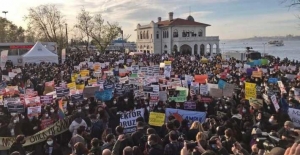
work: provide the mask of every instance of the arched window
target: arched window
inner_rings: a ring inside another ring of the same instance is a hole
[[[156,36],[157,39],[159,39],[159,31],[157,31]]]
[[[176,28],[173,33],[173,37],[176,38],[178,37],[178,30]]]
[[[182,36],[182,37],[186,37],[186,33],[183,29]]]
[[[204,36],[203,35],[203,31],[201,30],[199,30],[198,35],[200,37]]]
[[[144,30],[143,34],[143,38],[146,39],[146,35]]]
[[[143,39],[142,32],[140,32],[140,38]]]
[[[165,31],[163,31],[162,36],[164,39],[165,37]]]
[[[151,35],[151,40],[152,38],[152,33]]]
[[[169,38],[169,34],[168,31],[166,31],[167,35],[166,34],[166,38]]]
[[[166,50],[167,46],[167,45],[165,45],[164,47]]]
[[[149,35],[147,30],[146,34],[146,38],[149,39]]]

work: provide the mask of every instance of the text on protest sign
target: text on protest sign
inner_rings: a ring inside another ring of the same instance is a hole
[[[127,112],[122,114],[120,118],[120,124],[124,129],[124,133],[131,133],[136,131],[136,119],[139,117],[144,117],[144,109],[137,109],[131,112]]]

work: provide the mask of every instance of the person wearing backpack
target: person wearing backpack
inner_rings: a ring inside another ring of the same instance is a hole
[[[183,142],[179,142],[178,140],[179,136],[177,132],[173,131],[172,130],[169,134],[169,137],[170,143],[165,146],[164,151],[164,155],[180,155],[180,151],[183,147],[184,146]]]

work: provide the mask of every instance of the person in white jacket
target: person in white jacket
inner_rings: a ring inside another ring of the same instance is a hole
[[[80,126],[84,126],[86,130],[87,126],[86,122],[81,118],[81,117],[79,113],[77,113],[74,122],[73,120],[70,126],[69,125],[69,130],[72,134],[73,136],[76,135],[77,131],[77,130]]]

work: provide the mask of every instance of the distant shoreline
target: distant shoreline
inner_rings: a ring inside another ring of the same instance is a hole
[[[291,41],[300,41],[300,36],[292,36],[290,37],[255,37],[251,38],[235,39],[219,39],[222,41],[265,41],[276,40]]]

